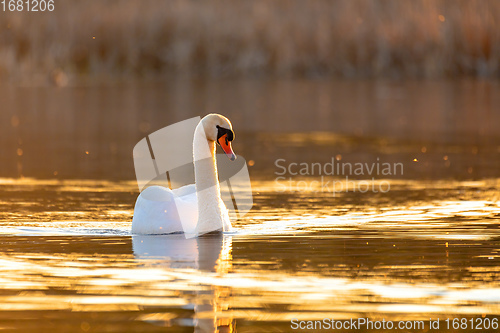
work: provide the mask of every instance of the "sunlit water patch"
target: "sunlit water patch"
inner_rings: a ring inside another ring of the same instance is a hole
[[[0,182],[0,200],[2,204],[0,235],[0,327],[7,330],[64,332],[71,331],[208,331],[290,331],[291,319],[309,320],[363,318],[392,320],[442,318],[497,318],[500,311],[500,228],[499,180],[493,179],[474,182],[391,180],[391,191],[384,193],[325,192],[314,188],[308,191],[277,191],[273,181],[253,181],[255,206],[252,211],[235,225],[234,232],[186,240],[183,235],[137,236],[129,234],[134,201],[137,194],[135,182],[24,180],[4,180]]]

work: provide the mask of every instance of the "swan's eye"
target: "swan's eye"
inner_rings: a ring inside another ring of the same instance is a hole
[[[230,141],[234,140],[234,133],[232,130],[221,127],[218,124],[216,127],[218,131],[217,137],[217,141],[223,136],[227,134],[226,139],[226,145],[228,141]]]

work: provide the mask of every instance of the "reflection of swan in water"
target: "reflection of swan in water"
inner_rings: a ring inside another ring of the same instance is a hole
[[[232,263],[231,251],[232,237],[218,233],[212,233],[196,238],[186,239],[183,234],[160,235],[132,235],[132,244],[135,257],[139,260],[155,259],[154,263],[172,269],[195,269],[201,271],[223,274],[227,273]],[[194,320],[195,332],[232,332],[234,326],[232,318],[218,318],[218,314],[228,309],[228,304],[222,297],[228,294],[228,287],[210,286],[210,288],[202,289],[196,292],[196,297],[194,303]]]
[[[227,231],[231,229],[228,211],[221,197],[215,153],[216,148],[215,141],[221,146],[228,157],[232,160],[236,158],[231,146],[234,135],[230,121],[226,118],[217,114],[209,114],[200,121],[194,133],[193,148],[195,175],[195,184],[189,185],[173,190],[160,186],[150,186],[139,195],[135,205],[132,227],[132,234],[166,234],[178,232],[185,232],[186,234],[199,235],[215,231]]]
[[[209,234],[202,237],[188,239],[182,234],[173,234],[169,235],[132,235],[132,242],[134,254],[137,259],[166,259],[165,264],[171,268],[191,268],[206,271],[219,272],[218,265],[230,259],[232,238],[229,236],[221,234]]]

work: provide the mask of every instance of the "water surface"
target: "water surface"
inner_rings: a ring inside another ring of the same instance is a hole
[[[136,184],[132,181],[37,180],[31,179],[17,180],[3,179],[0,183],[3,207],[0,249],[0,320],[3,329],[50,331],[170,331],[174,332],[209,331],[291,331],[290,322],[293,318],[308,320],[364,318],[375,320],[419,320],[480,317],[497,318],[500,311],[500,228],[499,179],[476,181],[425,181],[391,180],[391,191],[384,194],[335,193],[315,191],[277,191],[274,182],[254,180],[255,207],[244,219],[236,222],[234,232],[186,240],[182,235],[134,236],[129,233]],[[56,198],[65,198],[64,203],[58,204]],[[52,206],[40,208],[50,201]]]
[[[0,330],[27,332],[216,332],[291,332],[291,319],[308,320],[366,318],[373,320],[418,320],[441,319],[440,331],[447,331],[443,319],[498,318],[500,314],[500,188],[499,85],[494,81],[444,81],[434,82],[295,80],[176,80],[165,82],[103,84],[98,86],[40,87],[3,87],[0,96],[5,106],[0,116]],[[234,224],[234,232],[186,240],[182,235],[136,236],[130,234],[133,206],[139,191],[133,173],[132,148],[146,135],[172,123],[210,112],[224,113],[231,119],[237,136],[232,148],[248,161],[254,199],[253,210]],[[402,168],[389,174],[342,172],[300,172],[300,164],[325,166],[329,163],[401,164]]]

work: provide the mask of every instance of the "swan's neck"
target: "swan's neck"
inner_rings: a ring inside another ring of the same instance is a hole
[[[198,213],[198,221],[196,231],[200,234],[224,229],[224,214],[228,215],[226,210],[221,207],[222,203],[218,178],[215,150],[216,150],[215,142],[207,140],[202,123],[197,126],[194,136],[193,146],[196,190],[197,191]]]

